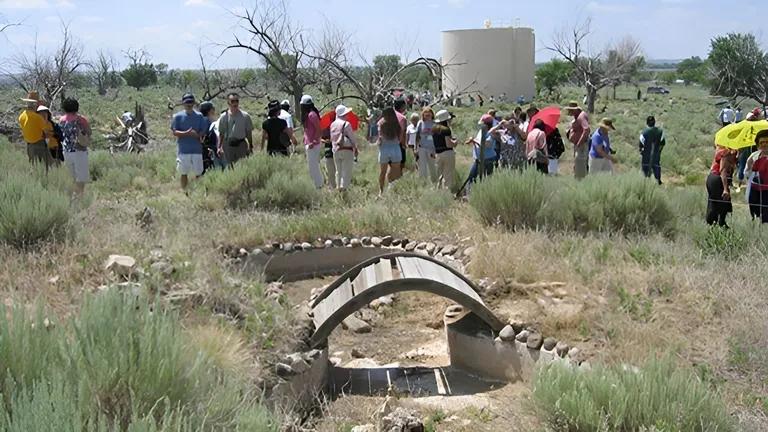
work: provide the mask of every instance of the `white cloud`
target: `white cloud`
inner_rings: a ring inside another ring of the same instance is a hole
[[[74,8],[75,4],[70,0],[54,0],[52,3],[47,0],[0,0],[0,9],[4,8],[11,9],[25,9],[70,8]]]
[[[448,4],[451,6],[458,8],[460,8],[464,7],[465,3],[465,0],[448,0]]]

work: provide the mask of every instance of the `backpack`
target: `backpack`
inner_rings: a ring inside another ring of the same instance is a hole
[[[561,135],[557,127],[551,135],[547,139],[547,147],[548,153],[550,158],[559,159],[561,155],[565,152],[565,146]]]

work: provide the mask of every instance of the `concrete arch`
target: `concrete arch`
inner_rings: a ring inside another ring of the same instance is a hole
[[[313,318],[316,327],[310,343],[314,347],[323,345],[333,330],[346,318],[379,297],[400,292],[413,291],[428,292],[451,300],[465,307],[497,333],[505,326],[483,303],[474,284],[460,273],[447,265],[435,259],[419,254],[403,252],[398,252],[366,260],[346,272],[330,285],[324,291],[312,304]],[[392,272],[393,268],[398,270],[397,275]]]

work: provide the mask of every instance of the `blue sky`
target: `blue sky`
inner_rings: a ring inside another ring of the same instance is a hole
[[[463,28],[479,28],[487,18],[497,25],[533,26],[536,34],[537,61],[546,61],[552,55],[544,47],[550,43],[554,32],[577,19],[591,16],[594,24],[593,47],[599,48],[628,34],[640,41],[648,58],[659,59],[685,58],[694,55],[706,56],[711,37],[733,31],[752,31],[765,43],[761,26],[764,22],[765,5],[754,0],[727,2],[708,0],[597,0],[590,1],[450,0],[391,0],[379,1],[357,0],[287,0],[290,4],[292,17],[307,29],[320,29],[326,19],[352,35],[357,50],[369,55],[393,52],[412,57],[420,52],[429,56],[440,56],[440,31]],[[144,47],[151,53],[153,61],[168,63],[171,67],[186,68],[198,66],[197,48],[202,45],[212,55],[221,51],[214,43],[228,43],[236,23],[229,11],[253,6],[255,0],[127,0],[123,2],[90,0],[0,0],[0,13],[5,21],[22,21],[23,25],[9,30],[0,37],[0,59],[19,50],[29,49],[36,39],[41,50],[55,46],[60,18],[71,23],[74,34],[83,42],[89,55],[99,49],[111,51],[118,58],[127,47]],[[244,51],[225,55],[217,61],[217,67],[237,67],[258,65],[257,59]],[[729,2],[733,7],[723,8]]]

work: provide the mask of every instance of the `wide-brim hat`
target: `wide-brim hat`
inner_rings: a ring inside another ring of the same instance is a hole
[[[335,111],[337,118],[348,114],[353,111],[352,110],[344,105],[338,105],[335,110]]]
[[[573,111],[580,110],[582,109],[577,101],[570,101],[567,105],[563,107],[564,110],[569,111]]]
[[[279,101],[275,100],[273,100],[269,102],[267,106],[267,111],[270,112],[272,112],[281,109],[281,107]]]
[[[302,96],[300,102],[301,105],[305,105],[314,104],[313,99],[310,95],[306,95],[306,94]]]
[[[49,111],[51,110],[47,107],[43,105],[39,105],[36,111],[39,112],[45,111]]]
[[[37,91],[29,91],[27,97],[25,98],[21,98],[22,101],[30,103],[31,102],[41,102],[39,94]]]
[[[435,118],[434,120],[439,123],[442,122],[450,120],[453,117],[449,111],[445,110],[441,110],[436,113]]]
[[[609,118],[602,118],[599,124],[599,127],[605,128],[613,130],[617,130],[613,124],[613,120]]]

